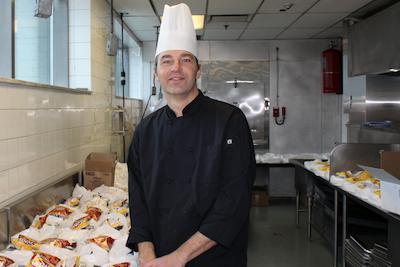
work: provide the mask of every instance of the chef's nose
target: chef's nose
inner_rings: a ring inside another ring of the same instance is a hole
[[[179,61],[174,61],[173,65],[172,63],[172,69],[170,70],[177,72],[175,71],[180,71],[181,69],[181,62]]]

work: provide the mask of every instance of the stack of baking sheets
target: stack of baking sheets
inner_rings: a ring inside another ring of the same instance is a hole
[[[377,267],[391,267],[392,265],[387,256],[387,248],[382,245],[375,243],[373,249],[367,249],[359,240],[352,236],[350,236],[349,239],[346,239],[345,252],[346,262],[349,266],[356,267],[362,267],[366,266]]]
[[[373,250],[371,254],[371,266],[376,267],[388,267],[392,266],[391,262],[388,260],[387,253],[387,248],[379,244],[376,244],[375,242]]]
[[[350,236],[349,239],[346,239],[345,250],[345,255],[346,263],[353,267],[363,267],[372,266],[371,263],[371,250],[366,249],[361,243],[352,236]]]
[[[314,192],[312,202],[313,207],[312,208],[312,222],[315,229],[322,235],[333,245],[334,229],[334,217],[333,204],[328,199],[328,197],[322,189],[318,186],[314,184]]]

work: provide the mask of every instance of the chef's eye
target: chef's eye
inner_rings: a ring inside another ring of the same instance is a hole
[[[190,62],[190,59],[183,59],[183,62]]]
[[[171,62],[171,60],[166,60],[161,63],[165,64],[170,64]]]

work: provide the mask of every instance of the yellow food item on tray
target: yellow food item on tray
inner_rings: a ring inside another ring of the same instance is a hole
[[[360,180],[365,181],[368,179],[373,177],[372,175],[365,171],[361,171],[361,172],[357,174],[356,178]]]
[[[375,178],[368,178],[367,181],[369,181],[375,184],[380,185],[380,180],[379,180]]]

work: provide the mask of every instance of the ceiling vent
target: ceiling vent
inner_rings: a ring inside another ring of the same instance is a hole
[[[207,23],[224,23],[241,22],[248,22],[249,16],[250,15],[211,15],[208,20]]]

